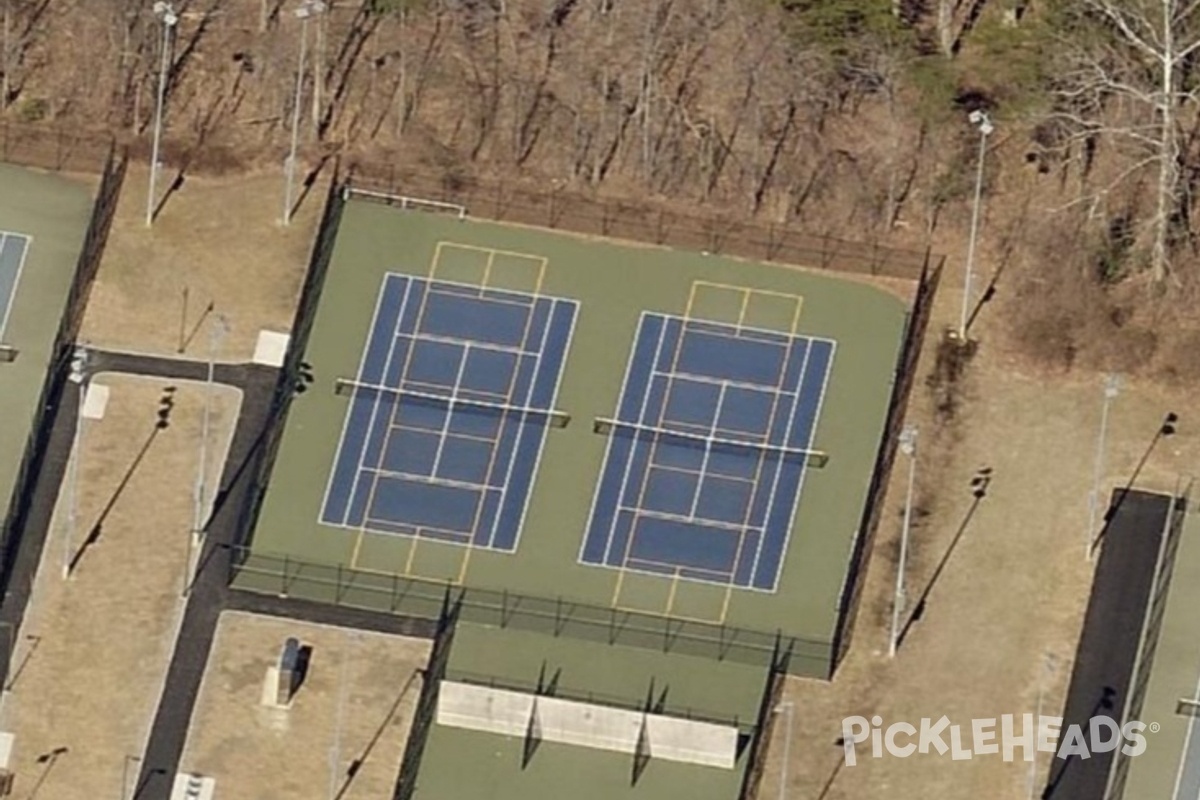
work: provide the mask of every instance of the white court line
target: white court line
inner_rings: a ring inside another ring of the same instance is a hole
[[[626,496],[632,465],[639,448],[639,441],[635,438],[632,442],[627,456],[617,497],[617,505],[619,509]],[[648,375],[646,384],[638,414],[638,419],[644,421],[653,386],[653,376]],[[663,343],[668,326],[665,321],[662,325],[650,369],[657,364],[661,356]],[[619,513],[614,513],[609,529],[605,552],[606,563],[611,553],[611,548]],[[647,469],[653,461],[653,448],[647,458]],[[662,402],[664,410],[669,395],[664,395]],[[637,352],[637,339],[635,345],[632,349],[633,354]],[[617,408],[619,418],[620,401]],[[622,389],[622,400],[624,395],[624,389]],[[631,528],[630,537],[634,534]],[[607,469],[607,456],[605,466]],[[640,332],[637,338],[640,340]]]
[[[731,586],[736,589],[736,585],[730,583],[732,575],[713,569],[688,565],[671,564],[644,558],[631,558],[628,564],[628,569],[646,574],[662,575],[664,571],[652,569],[656,565],[677,574],[678,578],[682,580],[690,579],[680,574],[684,571],[703,573],[712,576],[711,578],[694,578],[690,580]]]
[[[3,341],[3,336],[10,320],[16,297],[27,258],[32,245],[32,238],[23,234],[3,232],[0,235],[0,249],[6,240],[13,239],[20,239],[24,240],[25,245],[18,263],[10,294],[6,302],[5,314],[0,318],[0,341]]]
[[[661,511],[643,507],[636,507],[623,504],[618,506],[618,510],[632,513],[637,517],[704,526],[718,529],[732,533],[740,533],[744,531],[756,531],[763,532],[763,528],[758,526],[744,526],[738,523],[732,523],[725,521]]]
[[[451,432],[449,436],[467,441],[480,443],[486,445],[490,445],[495,443],[497,439],[479,435],[456,432]],[[403,423],[393,423],[392,429],[425,435],[436,436],[438,432],[433,429],[416,427],[411,424]]]
[[[669,373],[656,369],[653,374],[660,376],[678,378],[716,385],[726,385],[737,388],[742,388],[765,393],[777,394],[787,396],[795,395],[796,393],[783,390],[780,385],[760,384],[702,375],[680,371]]]
[[[554,298],[550,317],[552,321],[554,311],[559,303],[572,305],[574,308],[569,329],[550,402],[551,406],[556,405],[563,376],[569,363],[570,350],[579,314],[579,302],[570,299]],[[519,543],[541,463],[544,450],[549,431],[545,429],[541,439],[529,482],[530,489],[526,494],[525,501],[518,524],[518,532],[511,552],[515,552]]]
[[[675,317],[682,320],[685,326],[691,325],[695,333],[716,336],[722,338],[772,345],[786,349],[789,345],[788,341],[776,341],[779,339],[788,340],[792,335],[783,332],[748,326],[736,326],[732,324],[693,318]],[[768,336],[777,340],[773,341],[742,335],[746,333],[756,333]]]
[[[653,470],[659,470],[678,473],[695,476],[701,474],[697,470],[662,464],[655,464],[650,467]],[[722,480],[727,481],[739,482],[753,485],[756,483],[754,479],[717,472],[711,473]]]
[[[398,335],[409,338],[413,342],[426,342],[459,346],[469,344],[480,350],[485,350],[516,355],[536,355],[536,353],[515,346],[472,339],[467,339],[439,334],[424,332],[418,330],[411,333],[403,333]]]
[[[444,450],[444,446],[448,435],[454,409],[452,403],[447,406],[441,431],[438,435],[438,445],[433,464],[430,471],[430,477],[436,478]],[[470,343],[463,345],[459,362],[457,366],[455,379],[450,396],[452,398],[458,395],[470,352]],[[398,397],[397,403],[403,401]]]
[[[809,471],[808,465],[804,463],[785,528],[786,532],[783,544],[780,550],[779,562],[776,568],[770,591],[775,592],[783,572],[783,565],[786,558],[797,512],[803,492],[804,484]],[[816,438],[817,430],[820,424],[823,405],[828,385],[832,375],[837,346],[835,341],[829,341],[830,351],[812,423],[805,445],[806,449],[811,448]],[[803,385],[807,365],[807,357],[812,350],[810,338],[810,348],[800,377]],[[760,552],[764,542],[760,542]],[[756,572],[751,572],[752,580]],[[758,565],[756,556],[755,571]],[[792,409],[794,418],[796,409]],[[782,472],[782,462],[779,470]]]
[[[798,333],[767,329],[762,327],[742,325],[741,330],[745,332],[760,334],[777,339],[788,340],[784,342],[774,341],[766,341],[760,338],[744,336],[731,336],[713,330],[714,335],[767,344],[777,344],[784,347],[789,347],[794,339],[803,339],[821,341],[831,344],[836,344],[836,340],[824,337]],[[715,322],[696,318],[687,318],[676,315],[662,315],[688,321],[695,325],[705,325],[721,327],[731,329],[735,327],[732,323]]]
[[[428,382],[410,379],[396,391],[403,394],[411,387],[415,391],[435,394],[428,390],[443,390],[447,388],[445,384]],[[485,395],[497,399],[493,402],[503,403],[506,397],[504,393],[483,389],[465,389],[462,396],[469,400],[473,398],[468,395]],[[488,402],[485,398],[484,402]]]
[[[506,305],[530,309],[531,307],[528,303],[517,300],[486,295],[487,291],[502,292],[519,296],[533,296],[520,292],[507,292],[507,290],[497,290],[492,287],[480,286],[475,286],[475,291],[471,294],[461,294],[434,287],[433,292],[444,296],[448,296],[472,299],[499,305]],[[439,277],[432,280],[437,283],[447,283],[451,285],[460,285],[446,281],[442,281]]]
[[[1179,794],[1187,767],[1190,745],[1196,723],[1196,717],[1192,716],[1189,720],[1182,749],[1174,787],[1172,793],[1173,800],[1188,800],[1185,798],[1180,798]],[[1199,676],[1193,698],[1200,700],[1200,678]]]
[[[764,534],[759,540],[751,567],[749,580],[753,584],[758,571],[761,554],[766,542],[766,530],[769,525],[775,502],[775,498],[785,466],[783,459],[778,459],[776,466],[776,471],[768,496],[763,523]],[[814,349],[810,341],[806,347],[799,374],[799,386],[788,414],[783,437],[783,446],[787,446],[790,440],[792,428],[800,410],[800,396],[809,360]],[[781,568],[783,559],[786,554],[786,534],[785,536],[785,546],[781,551],[779,564],[776,570],[776,581]],[[787,376],[787,364],[792,357],[793,350],[789,350],[782,372],[781,380]],[[811,427],[815,428],[818,422],[815,416]],[[786,523],[790,535],[791,519]],[[807,470],[807,463],[802,468],[802,473]]]
[[[499,491],[498,487],[492,487],[485,484],[477,484],[472,482],[396,470],[391,470],[384,467],[374,468],[363,467],[363,471],[375,472],[377,478],[390,478],[431,485],[435,485],[474,491],[491,492]]]
[[[346,410],[332,466],[329,470],[325,493],[325,498],[318,516],[318,524],[331,524],[323,522],[330,499],[334,478],[343,456],[346,436],[355,405],[356,396],[352,394]],[[385,277],[377,296],[375,306],[367,333],[367,344],[363,348],[355,376],[361,376],[365,366],[371,338],[374,335],[388,281],[397,276],[389,274]],[[340,522],[333,525],[346,525],[361,468],[362,453],[365,453],[366,446],[365,442],[356,460],[345,510]],[[401,315],[412,284],[411,279],[399,278],[406,281],[401,306]],[[363,435],[369,435],[369,428]]]
[[[372,407],[371,419],[363,445],[358,457],[354,487],[351,496],[350,507],[354,506],[354,500],[358,493],[358,479],[363,471],[369,470],[366,464],[367,454],[378,422],[379,410],[385,393],[377,392]],[[395,347],[410,295],[410,290],[415,281],[410,283],[404,294],[401,306],[391,333],[388,351],[383,367],[382,380],[386,381],[395,355]],[[380,444],[380,451],[373,469],[377,471],[384,462],[391,435],[391,414],[389,414],[383,440]],[[364,524],[370,515],[370,504],[376,488],[376,480],[372,479],[363,511]],[[428,300],[427,292],[422,299],[422,305],[418,317],[418,326]],[[406,355],[405,373],[412,358],[411,348]],[[363,353],[370,349],[371,340],[375,333],[373,329]]]
[[[497,535],[499,522],[503,514],[503,508],[508,496],[508,490],[515,467],[516,456],[525,430],[525,417],[518,421],[514,440],[500,488],[500,497],[488,535],[487,545],[490,549]],[[529,407],[533,388],[536,384],[541,367],[541,352],[532,355],[533,362],[532,373],[522,401],[519,405]],[[524,364],[522,357],[518,357],[509,381],[508,402],[513,401],[513,391]],[[530,308],[522,339],[522,347],[526,345],[537,308],[536,301]],[[548,337],[553,308],[552,302],[547,311],[540,346],[544,350]],[[507,414],[502,420],[497,439],[497,449],[512,421]],[[493,452],[493,462],[489,469],[488,479],[495,468]],[[532,493],[532,484],[528,489]]]
[[[615,438],[610,436],[606,444],[604,457],[599,476],[596,480],[584,535],[581,539],[581,544],[576,563],[596,566],[594,562],[584,561],[584,553],[591,538],[592,522],[596,514],[600,490],[607,472]],[[649,314],[642,310],[630,347],[625,370],[614,408],[614,416],[619,416],[620,408],[626,393],[628,381],[637,351],[637,345],[641,337],[645,321]],[[605,558],[597,565],[607,566],[606,562],[611,540],[611,535],[605,549]],[[620,491],[616,502],[620,503]]]
[[[713,447],[712,437],[715,436],[715,430],[720,417],[726,394],[727,386],[723,386],[719,390],[718,399],[709,433],[709,441],[706,443],[702,459],[700,472],[695,491],[693,495],[689,516],[695,518],[701,493],[707,473],[707,466]]]

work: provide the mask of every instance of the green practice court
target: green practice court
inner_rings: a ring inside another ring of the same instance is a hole
[[[0,500],[1,520],[6,518],[31,428],[36,417],[43,384],[93,207],[90,187],[60,176],[0,163]]]
[[[249,546],[237,559],[234,581],[241,588],[433,619],[459,598],[446,661],[430,666],[430,687],[442,692],[414,729],[420,748],[407,797],[549,798],[572,786],[576,797],[735,797],[748,778],[773,668],[824,678],[829,673],[840,602],[883,432],[908,309],[899,298],[872,286],[803,270],[516,227],[350,199],[342,211],[302,358],[313,380],[292,402]],[[654,757],[689,740],[688,729],[712,744],[706,756]],[[621,735],[590,740],[589,720]],[[543,736],[542,718],[562,728]],[[481,710],[494,701],[508,716]]]
[[[882,432],[907,308],[899,298],[868,285],[801,270],[508,226],[349,200],[344,210],[304,358],[316,380],[292,405],[239,586],[403,612],[423,594],[429,615],[447,583],[481,593],[549,599],[683,623],[778,633],[828,648],[837,622],[837,607]],[[824,673],[820,656],[792,671]]]

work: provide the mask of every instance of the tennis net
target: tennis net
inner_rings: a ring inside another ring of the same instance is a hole
[[[609,435],[615,430],[631,431],[636,435],[642,435],[693,444],[707,450],[719,447],[746,451],[752,453],[776,454],[784,458],[803,458],[809,466],[820,468],[827,464],[829,457],[827,453],[819,450],[795,448],[765,443],[749,442],[717,436],[713,436],[666,428],[610,418],[599,417],[594,420],[593,429],[595,433]]]
[[[360,392],[385,394],[446,406],[452,411],[459,408],[489,411],[499,414],[510,414],[521,417],[532,417],[545,420],[550,427],[564,428],[569,424],[571,417],[567,412],[559,410],[487,401],[458,395],[441,395],[434,393],[369,383],[346,378],[337,378],[335,382],[335,393],[339,395],[355,395]]]

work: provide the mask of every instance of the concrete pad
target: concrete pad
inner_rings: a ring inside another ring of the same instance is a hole
[[[103,420],[110,395],[109,386],[99,383],[92,383],[85,389],[83,407],[81,412],[84,419],[91,420]]]
[[[290,341],[290,335],[262,329],[259,333],[253,357],[253,363],[274,367],[281,367],[284,362]]]
[[[221,615],[179,766],[182,771],[213,777],[217,784],[216,800],[327,800],[335,794],[340,800],[374,800],[391,797],[421,690],[421,670],[427,665],[431,640],[339,628],[295,620],[228,611]],[[311,660],[288,706],[264,704],[263,679],[270,667],[278,672],[280,645],[293,636],[311,651]]]
[[[731,769],[736,763],[738,730],[734,727],[673,717],[451,681],[442,681],[435,720],[441,725],[509,736],[524,737],[532,719],[542,741],[634,754],[646,745],[652,758]]]

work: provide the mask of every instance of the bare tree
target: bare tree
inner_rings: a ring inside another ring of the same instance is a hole
[[[1198,95],[1197,89],[1184,83],[1184,72],[1200,45],[1200,0],[1084,0],[1083,6],[1091,15],[1091,23],[1075,38],[1070,54],[1074,68],[1064,76],[1056,116],[1072,125],[1078,137],[1100,134],[1130,149],[1130,164],[1122,169],[1118,179],[1097,194],[1102,194],[1149,169],[1155,169],[1153,213],[1150,221],[1150,264],[1155,282],[1162,282],[1170,270],[1171,237],[1182,199],[1181,170],[1181,122]]]

